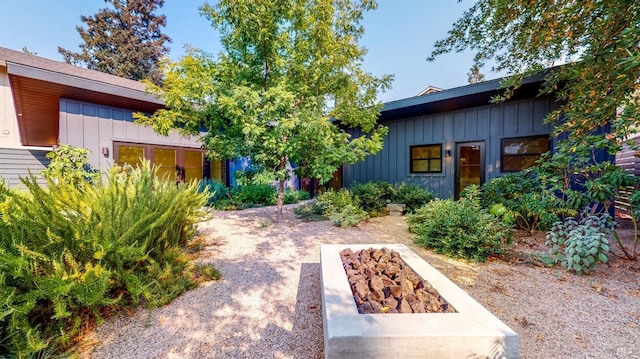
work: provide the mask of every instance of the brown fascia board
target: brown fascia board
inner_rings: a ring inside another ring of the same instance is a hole
[[[164,105],[164,101],[161,99],[144,91],[139,90],[85,78],[61,73],[44,69],[7,61],[7,70],[8,74],[30,78],[39,80],[78,88],[96,92],[108,94],[155,104]]]
[[[0,66],[6,67],[9,74],[31,78],[89,90],[161,105],[165,105],[163,100],[146,92],[146,87],[144,83],[113,75],[38,56],[6,48],[0,46]]]

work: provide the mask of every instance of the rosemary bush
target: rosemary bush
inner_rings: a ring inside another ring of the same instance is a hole
[[[78,177],[71,181],[47,176],[47,187],[40,187],[33,176],[22,180],[27,191],[17,192],[0,185],[0,312],[0,353],[18,357],[37,356],[54,348],[63,350],[73,344],[74,337],[81,331],[83,323],[99,320],[103,311],[143,303],[149,306],[162,305],[197,284],[192,275],[193,266],[182,249],[194,231],[194,224],[203,218],[201,208],[206,202],[208,192],[198,193],[195,183],[188,185],[159,181],[147,164],[141,168],[113,169],[103,185],[98,183],[77,185]]]

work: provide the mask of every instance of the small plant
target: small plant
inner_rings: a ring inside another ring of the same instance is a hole
[[[329,219],[324,215],[324,206],[320,205],[316,200],[312,202],[297,206],[294,210],[295,214],[304,221],[317,221]]]
[[[272,185],[266,184],[249,184],[233,188],[232,195],[236,201],[241,203],[243,208],[252,207],[258,205],[262,205],[267,206],[276,204],[276,199],[277,191]]]
[[[606,263],[608,259],[607,254],[609,251],[609,243],[606,237],[612,230],[612,219],[608,214],[588,215],[584,216],[578,220],[571,217],[566,219],[564,222],[560,221],[555,223],[547,234],[547,240],[546,245],[550,247],[549,254],[552,264],[562,263],[560,264],[568,270],[574,270],[577,274],[585,273],[594,268],[600,263]]]
[[[368,213],[361,208],[353,204],[349,204],[343,207],[339,208],[332,211],[328,214],[328,218],[337,226],[344,227],[351,227],[356,225],[369,217]]]
[[[96,184],[100,182],[100,173],[89,165],[88,157],[92,151],[83,148],[79,148],[64,144],[59,144],[54,151],[47,153],[46,157],[51,160],[46,169],[42,171],[42,175],[47,179],[55,182],[64,181],[78,186],[86,184]]]
[[[497,203],[503,205],[507,211],[508,221],[513,220],[513,224],[531,233],[536,230],[548,230],[562,215],[574,213],[569,207],[568,203],[561,200],[554,191],[548,188],[541,183],[538,176],[532,170],[526,170],[520,172],[508,174],[494,179],[482,185],[480,192],[480,202],[484,208],[490,208]]]
[[[437,199],[418,209],[412,214],[407,217],[407,222],[412,233],[416,233],[415,243],[425,247],[432,248],[437,252],[449,256],[481,261],[485,261],[490,254],[502,252],[509,241],[511,232],[508,228],[504,226],[498,218],[488,213],[471,200],[465,199],[458,201]]]
[[[258,223],[261,228],[265,228],[270,226],[272,223],[269,219],[263,218],[261,218],[258,222]]]
[[[297,203],[301,201],[306,200],[310,198],[310,196],[308,192],[303,190],[295,190],[291,188],[288,188],[284,191],[283,196],[283,203],[286,204],[292,204]]]
[[[382,214],[394,191],[393,187],[389,183],[382,181],[376,182],[369,182],[362,184],[356,184],[351,189],[351,194],[358,199],[358,202],[361,208],[370,214]]]
[[[207,199],[207,203],[209,206],[213,206],[222,199],[227,198],[229,192],[228,188],[221,183],[213,179],[205,178],[200,181],[198,187],[198,192],[200,193],[206,190],[210,194]]]
[[[344,188],[338,191],[329,190],[321,194],[311,203],[299,206],[294,210],[297,215],[306,220],[327,219],[333,221],[335,225],[343,227],[352,226],[356,225],[369,217],[368,213],[359,206],[358,198],[353,197],[349,190]]]
[[[425,205],[434,199],[434,195],[416,184],[407,183],[403,182],[395,188],[394,192],[390,199],[391,203],[395,203],[406,204],[406,213],[414,213],[419,208]]]

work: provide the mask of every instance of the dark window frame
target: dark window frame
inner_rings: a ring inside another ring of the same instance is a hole
[[[549,135],[536,135],[532,136],[526,136],[505,138],[501,139],[500,148],[500,173],[514,173],[519,172],[526,169],[526,168],[515,170],[505,170],[504,168],[505,158],[530,157],[536,157],[540,158],[543,153],[548,152],[551,148],[551,143]],[[547,147],[545,151],[541,152],[537,152],[516,154],[505,154],[505,141],[514,140],[528,140],[543,139],[543,138],[547,140]]]
[[[443,143],[438,143],[436,144],[431,144],[411,145],[409,149],[410,173],[414,174],[439,174],[443,173],[444,162],[443,153]],[[413,156],[413,149],[421,147],[435,147],[435,146],[439,147],[439,157],[435,157],[415,158]],[[423,171],[418,171],[414,170],[414,161],[418,161],[416,160],[427,161],[427,168],[431,168],[430,164],[432,160],[440,160],[440,170],[436,171],[429,171],[431,170]]]

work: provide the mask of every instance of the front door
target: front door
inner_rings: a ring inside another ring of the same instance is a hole
[[[455,181],[455,199],[459,199],[459,193],[468,186],[473,184],[480,185],[484,183],[485,175],[484,171],[485,167],[485,156],[484,141],[477,142],[456,143],[456,158]]]

